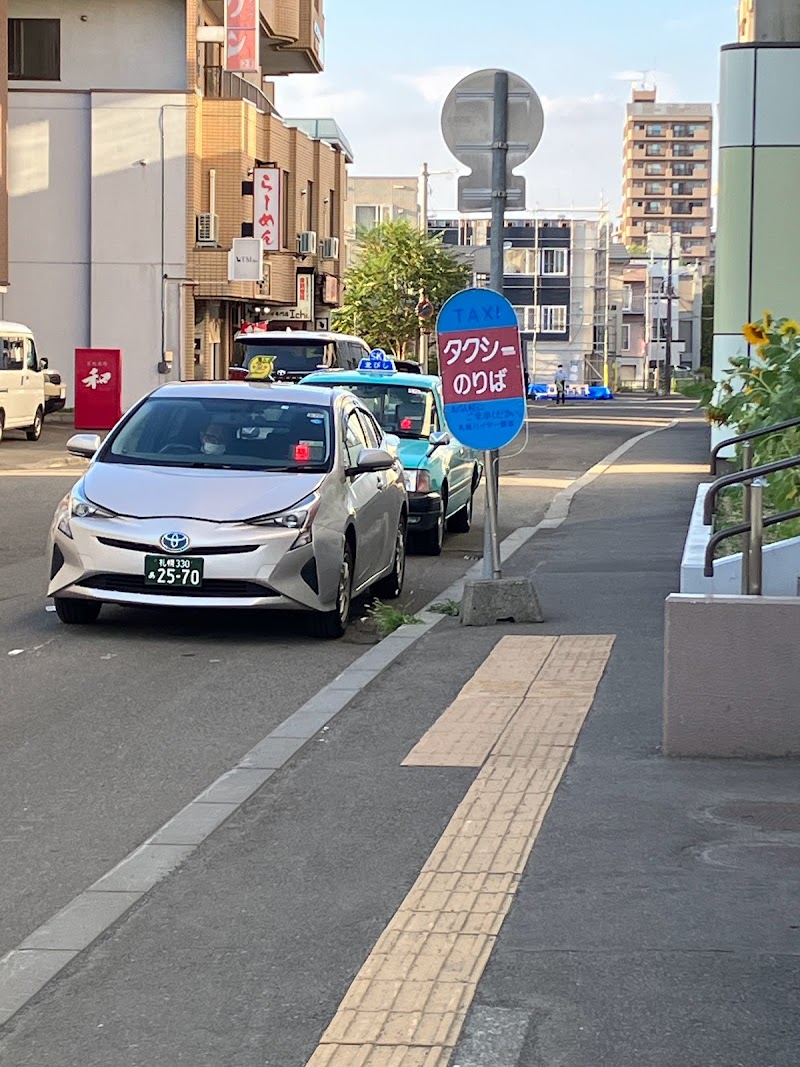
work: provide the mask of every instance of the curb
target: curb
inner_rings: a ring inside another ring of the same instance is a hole
[[[372,647],[248,751],[231,770],[224,773],[137,848],[0,959],[0,1028],[5,1024],[55,976],[123,916],[139,900],[182,863],[197,847],[231,816],[322,729],[389,666],[446,617],[431,610],[435,603],[461,599],[466,581],[480,577],[483,563],[479,562],[416,614],[422,622],[402,626]],[[518,528],[500,546],[503,564],[540,531],[556,529],[566,521],[573,499],[635,445],[657,433],[674,428],[678,419],[626,441],[568,487],[557,492],[543,520],[533,527]]]

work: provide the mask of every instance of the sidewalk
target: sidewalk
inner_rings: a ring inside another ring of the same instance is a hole
[[[719,810],[731,802],[797,803],[797,766],[781,764],[667,763],[659,754],[663,600],[676,586],[683,538],[708,439],[703,425],[689,420],[639,443],[573,501],[570,517],[558,530],[540,533],[511,559],[506,574],[532,574],[548,620],[541,626],[468,630],[446,617],[383,672],[170,876],[0,1030],[0,1064],[9,1067],[302,1067],[311,1057],[314,1067],[517,1067],[796,1067],[799,923],[795,890],[800,838],[788,832],[758,830],[758,814]],[[458,714],[448,710],[471,678]]]

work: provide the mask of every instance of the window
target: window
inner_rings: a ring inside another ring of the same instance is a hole
[[[283,170],[281,178],[280,194],[281,208],[281,242],[284,249],[290,249],[289,235],[290,231],[289,209],[290,199],[290,177],[289,172]]]
[[[660,124],[651,124],[646,127],[646,133],[648,137],[661,137],[665,135],[664,127]]]
[[[646,182],[644,191],[646,195],[662,195],[664,192],[664,184],[660,182]]]
[[[374,420],[369,415],[364,412],[359,412],[358,416],[368,444],[368,447],[376,449],[380,447],[382,439],[382,434]]]
[[[623,311],[630,311],[633,306],[633,286],[627,283],[624,287],[624,294]]]
[[[664,163],[647,163],[645,166],[645,173],[649,176],[654,176],[663,175],[665,171]]]
[[[345,448],[348,467],[355,467],[360,453],[365,448],[369,447],[366,435],[359,418],[357,412],[353,411],[348,417],[345,426]]]
[[[15,371],[22,370],[24,365],[24,359],[23,338],[8,337],[0,340],[0,370],[11,370]]]
[[[687,201],[674,201],[672,205],[672,212],[676,215],[687,215],[691,214],[691,203]]]
[[[361,205],[355,207],[355,225],[357,230],[370,230],[375,228],[380,222],[380,207],[371,205]]]
[[[520,331],[527,332],[534,332],[536,329],[536,323],[535,308],[532,306],[515,306],[514,310],[517,316]]]
[[[622,339],[621,350],[624,352],[630,352],[631,327],[630,324],[622,324]]]
[[[540,273],[543,275],[567,275],[567,249],[542,249],[540,252]]]
[[[10,80],[27,80],[56,81],[60,80],[60,20],[45,18],[10,18],[8,22],[8,76]]]
[[[674,129],[674,136],[677,138],[692,137],[699,133],[703,133],[707,132],[707,127],[702,124],[675,124]]]
[[[680,162],[675,161],[672,166],[672,174],[677,177],[692,176],[695,170],[696,165],[694,163]]]
[[[690,143],[676,143],[672,145],[673,155],[677,157],[690,157],[694,155],[694,145]]]
[[[646,145],[645,151],[647,156],[661,156],[665,155],[665,146],[661,144],[652,143]]]
[[[672,223],[672,228],[673,232],[681,234],[687,234],[692,232],[694,224],[690,221],[686,220],[677,220]]]
[[[337,214],[336,205],[335,192],[332,188],[329,192],[328,207],[328,235],[334,238],[338,236]]]
[[[563,305],[542,305],[538,310],[539,327],[537,332],[544,333],[562,333],[566,332],[567,326],[567,308]]]
[[[30,338],[24,338],[23,343],[24,349],[25,365],[26,369],[36,371],[38,368],[37,356],[34,341]]]
[[[666,340],[667,336],[667,318],[654,318],[651,327],[651,342],[662,342]]]
[[[308,181],[306,189],[306,230],[311,231],[315,230],[314,213],[315,209],[314,198],[314,185],[313,181]]]
[[[383,385],[366,381],[362,382],[348,382],[344,387],[357,396],[377,424],[385,431],[407,439],[427,439],[431,432],[437,428],[434,394],[430,389],[392,385]]]
[[[645,233],[661,233],[663,228],[661,223],[657,221],[651,220],[645,221]]]
[[[651,214],[658,214],[663,212],[663,205],[661,201],[649,201],[645,207],[645,212]]]

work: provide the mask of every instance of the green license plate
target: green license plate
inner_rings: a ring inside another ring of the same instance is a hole
[[[144,565],[144,581],[146,585],[175,588],[199,589],[202,585],[204,560],[198,557],[146,555]]]

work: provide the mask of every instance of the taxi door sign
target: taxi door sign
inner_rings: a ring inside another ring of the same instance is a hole
[[[513,440],[524,426],[526,407],[522,354],[517,316],[510,302],[497,292],[487,289],[467,289],[450,298],[440,312],[437,323],[440,374],[443,388],[446,420],[454,435],[460,442],[476,450],[490,451],[502,448]]]

